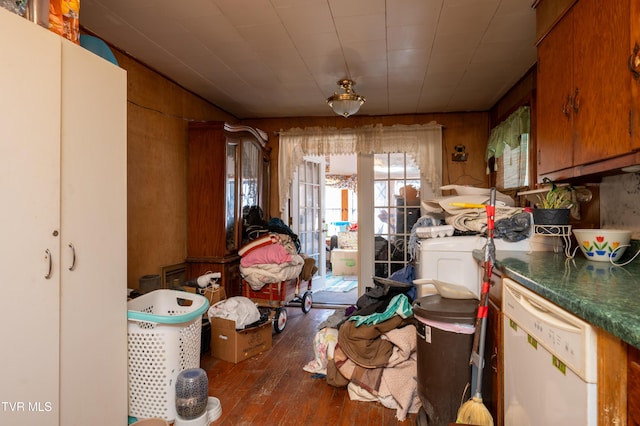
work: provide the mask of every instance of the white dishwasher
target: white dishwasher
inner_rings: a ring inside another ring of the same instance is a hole
[[[505,278],[503,284],[504,389],[504,408],[505,426],[571,425],[592,426],[597,425],[597,356],[596,333],[592,326],[512,280]]]

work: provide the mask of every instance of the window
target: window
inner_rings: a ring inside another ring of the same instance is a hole
[[[374,239],[375,251],[374,268],[376,276],[386,277],[405,266],[410,259],[406,249],[412,227],[420,216],[420,170],[413,158],[405,153],[391,153],[387,154],[374,154]]]
[[[496,188],[501,189],[518,189],[529,185],[530,157],[529,147],[530,119],[530,107],[524,106],[519,108],[506,119],[491,130],[487,148],[486,159],[488,164],[493,163],[493,169],[496,173]]]
[[[529,134],[522,134],[520,146],[513,148],[505,146],[503,155],[495,161],[498,165],[496,172],[496,186],[502,189],[516,189],[529,186]]]

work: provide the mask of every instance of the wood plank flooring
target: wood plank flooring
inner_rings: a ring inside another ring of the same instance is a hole
[[[416,414],[411,415],[402,423],[395,418],[395,410],[389,409],[376,402],[350,401],[346,388],[336,388],[327,384],[325,378],[315,379],[301,368],[314,358],[313,341],[318,325],[333,313],[332,309],[313,309],[306,315],[297,307],[287,307],[288,319],[285,330],[279,334],[273,334],[273,346],[271,350],[237,364],[221,361],[206,354],[201,357],[201,366],[208,372],[209,384],[209,395],[217,397],[221,401],[222,415],[212,426],[225,425],[268,425],[272,426],[301,425],[348,425],[369,426],[416,425]]]

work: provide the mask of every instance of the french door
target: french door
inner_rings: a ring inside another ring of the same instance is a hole
[[[292,229],[299,237],[302,253],[309,257],[315,259],[318,270],[317,274],[313,279],[313,288],[323,288],[326,274],[326,253],[324,209],[325,162],[323,157],[306,157],[302,163],[297,169],[292,184],[293,191],[297,190],[297,195],[292,196],[292,207],[291,211],[292,223]]]

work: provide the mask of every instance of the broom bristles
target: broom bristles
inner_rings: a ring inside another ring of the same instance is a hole
[[[462,405],[459,410],[456,422],[457,423],[482,426],[494,426],[492,415],[483,403],[482,398],[477,397],[473,397]]]

